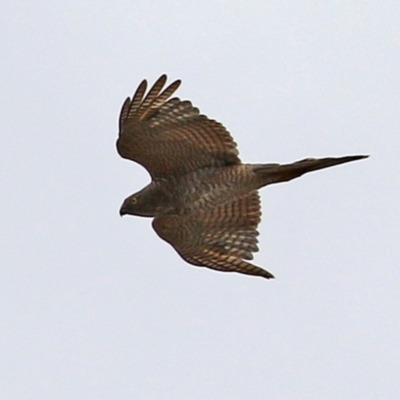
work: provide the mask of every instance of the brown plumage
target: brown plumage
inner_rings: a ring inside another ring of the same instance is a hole
[[[145,96],[147,81],[142,81],[132,99],[127,98],[122,107],[119,122],[118,152],[122,157],[138,162],[148,170],[152,179],[151,183],[143,189],[125,200],[120,210],[121,215],[128,214],[141,216],[154,217],[153,227],[159,236],[173,246],[183,259],[192,264],[222,271],[235,272],[273,278],[271,273],[246,261],[253,258],[253,252],[258,251],[257,229],[261,216],[258,189],[269,184],[291,180],[308,172],[368,157],[361,155],[335,158],[307,159],[290,164],[241,164],[236,144],[226,129],[219,123],[204,116],[188,101],[182,101],[178,98],[169,99],[181,83],[178,79],[163,90],[167,77],[163,74]]]

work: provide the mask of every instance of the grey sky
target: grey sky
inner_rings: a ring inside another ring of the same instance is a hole
[[[0,143],[0,222],[0,399],[17,399],[396,399],[400,398],[399,246],[400,56],[400,3],[396,1],[145,1],[47,2],[3,1],[0,6],[0,80],[1,84]],[[123,101],[145,77],[152,83],[162,73],[184,80],[177,96],[191,100],[205,114],[222,122],[236,138],[242,160],[250,162],[289,162],[308,157],[371,154],[370,159],[313,173],[292,182],[262,189],[263,219],[260,228],[260,250],[254,261],[275,274],[274,281],[234,274],[223,274],[185,264],[169,245],[159,239],[151,228],[150,219],[120,218],[117,211],[123,199],[149,182],[149,176],[141,166],[121,159],[115,149],[117,118]]]

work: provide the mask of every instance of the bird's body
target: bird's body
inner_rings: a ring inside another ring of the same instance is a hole
[[[251,165],[242,164],[231,166],[202,168],[202,169],[190,172],[180,176],[155,180],[143,189],[146,192],[152,192],[158,201],[153,213],[145,216],[155,217],[166,213],[183,214],[191,213],[194,210],[200,210],[212,209],[220,205],[245,195],[254,190],[258,189],[258,184],[256,176]],[[156,195],[156,193],[164,193],[164,196]]]
[[[151,174],[152,182],[139,192],[127,198],[121,207],[120,214],[130,214],[154,218],[153,227],[160,237],[170,243],[186,261],[192,264],[228,272],[232,271],[272,278],[272,274],[243,260],[253,259],[252,253],[257,251],[257,227],[261,217],[258,189],[269,184],[291,180],[308,172],[360,159],[366,156],[349,156],[336,158],[308,159],[285,165],[275,164],[242,164],[239,158],[236,144],[223,126],[219,123],[199,114],[189,101],[182,101],[178,98],[168,99],[181,83],[177,80],[161,92],[167,78],[164,74],[154,85],[145,98],[146,81],[142,82],[132,99],[127,99],[122,107],[120,119],[120,131],[117,148],[121,156],[142,164]]]

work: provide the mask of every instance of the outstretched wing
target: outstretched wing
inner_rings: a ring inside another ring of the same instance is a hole
[[[153,220],[153,227],[159,236],[173,246],[185,261],[197,266],[202,266],[221,271],[230,272],[237,272],[245,274],[261,276],[269,279],[274,277],[271,273],[246,261],[253,258],[252,252],[258,252],[257,241],[258,232],[257,227],[261,219],[259,193],[255,191],[248,195],[212,209],[185,215],[168,215],[157,217]]]
[[[179,175],[204,167],[229,165],[240,163],[236,144],[226,129],[219,123],[199,114],[199,110],[191,105],[191,101],[182,101],[178,98],[167,99],[174,93],[181,83],[178,79],[162,91],[167,79],[166,75],[161,75],[145,97],[147,85],[146,79],[141,82],[132,99],[127,98],[122,107],[119,122],[119,137],[117,141],[117,150],[122,157],[138,162],[148,170],[153,179]]]

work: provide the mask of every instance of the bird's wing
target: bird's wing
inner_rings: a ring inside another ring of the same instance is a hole
[[[163,90],[167,77],[163,74],[145,96],[147,84],[146,80],[141,82],[132,99],[127,98],[122,107],[119,120],[119,137],[117,141],[117,150],[122,157],[138,162],[146,168],[153,178],[161,178],[183,174],[202,167],[230,165],[239,163],[238,152],[236,144],[227,130],[219,123],[199,114],[199,110],[191,105],[191,101],[182,101],[178,98],[168,99],[180,85],[180,80],[175,81]]]
[[[253,265],[245,261],[253,258],[252,252],[258,252],[257,241],[258,232],[257,227],[261,217],[259,196],[257,190],[246,196],[212,209],[183,215],[164,215],[153,220],[153,227],[159,236],[173,246],[184,260],[194,265],[207,267],[213,269],[228,272],[237,272],[250,275],[256,275],[268,278],[273,278],[272,274],[261,268]]]

